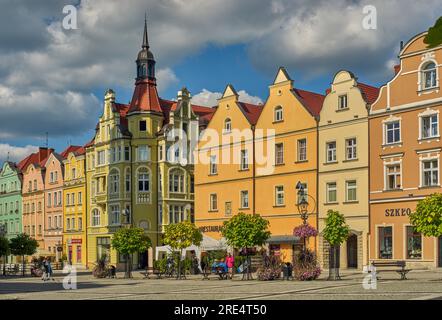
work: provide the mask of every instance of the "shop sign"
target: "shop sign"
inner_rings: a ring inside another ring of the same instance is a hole
[[[385,212],[385,216],[388,217],[395,217],[406,216],[410,216],[412,212],[413,211],[409,208],[397,208],[395,209],[386,209]]]
[[[202,233],[213,232],[221,233],[223,226],[202,226],[198,228]]]

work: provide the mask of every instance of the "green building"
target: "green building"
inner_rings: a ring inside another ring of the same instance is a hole
[[[22,202],[21,191],[22,179],[20,167],[13,162],[6,161],[3,165],[0,172],[0,225],[6,232],[6,237],[10,239],[15,237],[22,232]]]

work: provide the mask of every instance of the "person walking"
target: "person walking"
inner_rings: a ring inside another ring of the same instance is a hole
[[[42,262],[43,270],[42,282],[43,281],[47,281],[48,279],[48,275],[49,273],[47,260],[45,257]]]
[[[55,278],[53,276],[53,271],[51,263],[50,258],[47,258],[47,264],[48,276],[47,280],[53,279],[51,280],[55,281]]]
[[[230,252],[227,256],[225,262],[227,266],[230,279],[234,278],[233,277],[234,259]]]

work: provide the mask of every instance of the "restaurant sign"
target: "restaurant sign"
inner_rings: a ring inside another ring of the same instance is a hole
[[[395,217],[406,216],[410,216],[412,212],[413,211],[409,208],[400,208],[398,209],[386,209],[385,212],[385,216],[388,217]]]

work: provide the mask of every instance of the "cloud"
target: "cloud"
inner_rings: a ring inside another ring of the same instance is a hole
[[[203,106],[212,107],[218,105],[218,101],[222,96],[223,94],[219,92],[212,92],[204,88],[201,92],[192,97],[192,102],[194,104]],[[264,103],[260,97],[249,95],[245,90],[238,91],[239,101],[253,104],[257,104]]]
[[[15,162],[19,162],[32,153],[38,151],[38,147],[29,145],[22,147],[12,146],[8,144],[0,144],[0,161],[4,161],[7,160],[7,156],[9,152],[9,161]]]
[[[166,69],[161,69],[156,72],[156,76],[157,80],[158,88],[160,92],[171,85],[177,83],[179,80],[173,70],[169,68],[164,68]]]

